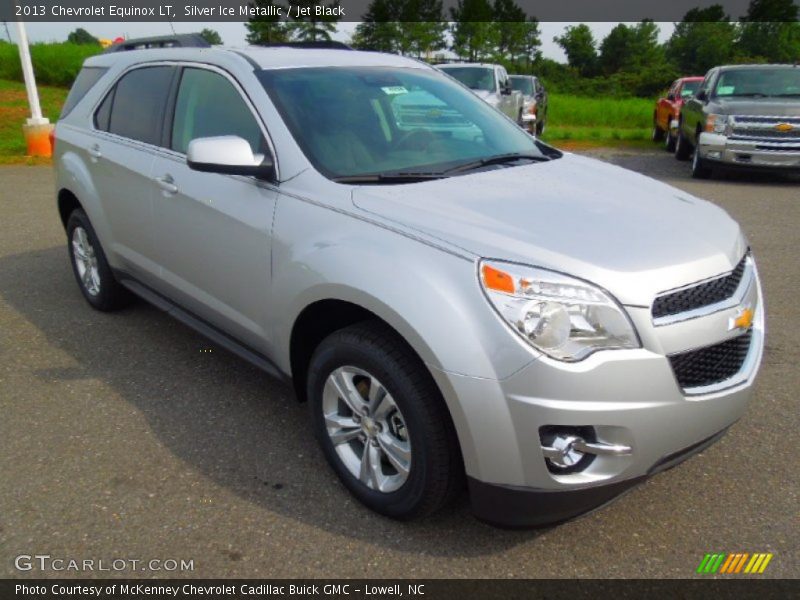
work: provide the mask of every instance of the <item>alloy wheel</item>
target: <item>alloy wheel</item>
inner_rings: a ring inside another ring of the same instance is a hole
[[[100,292],[100,277],[97,256],[86,231],[83,227],[79,226],[74,228],[72,236],[72,247],[73,255],[79,278],[86,292],[92,296],[97,296]]]
[[[351,474],[370,489],[389,494],[399,489],[408,479],[411,467],[411,444],[405,420],[392,396],[378,379],[362,369],[351,366],[343,366],[336,369],[328,376],[323,389],[322,405],[327,433],[339,458]]]

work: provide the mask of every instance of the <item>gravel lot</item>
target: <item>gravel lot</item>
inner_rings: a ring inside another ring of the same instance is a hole
[[[2,167],[0,176],[0,577],[42,576],[41,570],[19,573],[12,564],[19,553],[78,559],[194,559],[193,577],[690,577],[706,552],[775,552],[764,577],[800,577],[797,451],[800,446],[798,408],[800,354],[795,340],[800,312],[796,295],[800,279],[800,182],[735,176],[706,182],[690,180],[688,165],[655,150],[635,153],[594,151],[602,158],[662,179],[721,205],[743,224],[759,261],[768,305],[768,346],[755,399],[748,412],[721,442],[675,469],[659,475],[599,512],[548,530],[503,531],[471,519],[466,502],[425,521],[405,525],[380,518],[355,503],[329,470],[309,433],[305,406],[293,402],[291,391],[143,302],[113,316],[92,311],[80,296],[68,264],[64,235],[54,207],[52,173],[47,167]],[[120,575],[141,576],[167,574],[126,570]]]

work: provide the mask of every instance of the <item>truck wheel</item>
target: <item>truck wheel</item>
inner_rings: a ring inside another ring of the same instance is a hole
[[[523,117],[523,111],[521,108],[518,113],[517,122],[520,127],[525,128],[525,124],[522,117]]]
[[[363,322],[333,333],[320,344],[311,360],[306,383],[314,431],[327,460],[348,490],[365,505],[378,513],[397,519],[408,519],[432,513],[446,504],[463,488],[463,465],[455,431],[441,395],[423,363],[389,327],[375,322]]]
[[[546,122],[545,118],[541,120],[537,120],[536,125],[536,130],[537,136],[541,136],[544,133]]]
[[[663,140],[665,133],[663,129],[659,126],[655,117],[654,116],[653,122],[653,126],[651,134],[651,138],[653,142],[659,142]]]
[[[93,227],[84,211],[77,209],[71,213],[67,222],[68,250],[74,274],[83,296],[92,307],[101,311],[111,311],[127,305],[132,297],[129,291],[119,284],[114,277]]]
[[[667,152],[674,153],[676,145],[676,137],[670,132],[665,133],[665,149]]]
[[[691,173],[693,178],[700,179],[707,179],[711,177],[713,173],[711,167],[700,157],[699,148],[695,148],[693,156]]]
[[[681,161],[688,161],[692,152],[692,147],[686,138],[681,128],[679,126],[675,149],[675,157]]]

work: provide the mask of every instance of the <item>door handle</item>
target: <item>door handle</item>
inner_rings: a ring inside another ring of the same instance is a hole
[[[88,150],[88,154],[94,159],[98,159],[102,157],[102,153],[98,144],[93,144]]]
[[[178,191],[178,187],[174,184],[174,180],[172,176],[168,174],[155,178],[155,180],[162,189],[166,192],[170,194],[176,194]]]

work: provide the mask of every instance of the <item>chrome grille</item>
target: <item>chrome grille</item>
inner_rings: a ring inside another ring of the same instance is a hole
[[[730,139],[746,140],[764,142],[800,142],[800,117],[781,117],[733,116],[732,121]],[[792,129],[781,130],[781,125],[788,125]]]
[[[654,301],[652,309],[652,317],[657,318],[678,314],[718,303],[731,297],[736,291],[742,279],[747,258],[746,254],[731,273],[690,287],[661,295]]]

